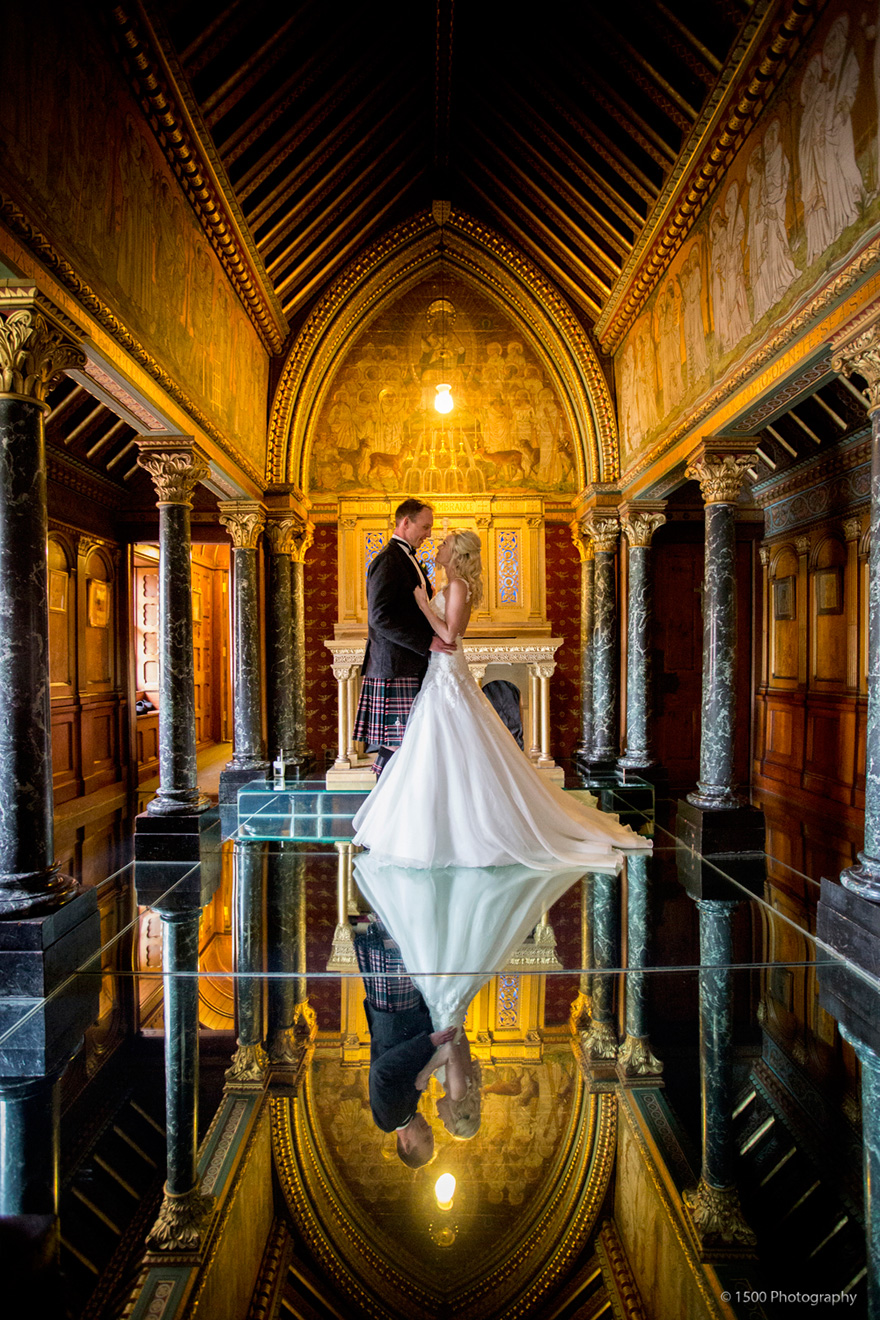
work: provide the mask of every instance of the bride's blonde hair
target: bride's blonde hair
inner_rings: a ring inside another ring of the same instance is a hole
[[[480,539],[476,533],[470,530],[454,529],[449,533],[453,541],[451,557],[451,564],[456,574],[464,580],[468,587],[471,606],[475,610],[483,599],[483,587]]]

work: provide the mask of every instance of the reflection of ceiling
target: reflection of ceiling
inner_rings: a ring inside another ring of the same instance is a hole
[[[435,1131],[437,1158],[423,1170],[410,1171],[395,1157],[393,1136],[385,1136],[373,1125],[367,1097],[367,1068],[344,1067],[334,1060],[315,1058],[300,1098],[274,1102],[276,1162],[294,1227],[307,1246],[312,1269],[321,1268],[334,1288],[357,1299],[369,1315],[378,1302],[381,1315],[437,1317],[449,1314],[450,1302],[458,1319],[534,1313],[543,1302],[564,1292],[567,1278],[587,1261],[613,1166],[616,1114],[614,1096],[587,1092],[567,1042],[547,1051],[540,1065],[484,1066],[481,1130],[470,1142],[456,1142],[445,1133],[428,1098],[425,1110]],[[440,1212],[433,1197],[434,1182],[442,1172],[453,1172],[458,1183],[452,1210]],[[456,1237],[449,1247],[435,1244],[439,1230],[452,1227]]]
[[[768,8],[741,0],[679,0],[669,6],[638,0],[617,12],[593,1],[545,6],[538,15],[484,5],[391,3],[377,10],[348,2],[331,6],[308,0],[286,9],[264,0],[217,9],[182,0],[145,0],[144,12],[115,10],[125,52],[137,51],[139,76],[156,67],[155,83],[144,76],[142,94],[161,115],[176,101],[189,125],[211,145],[207,173],[229,183],[248,254],[267,275],[284,317],[295,321],[355,255],[393,225],[443,197],[499,232],[539,264],[591,320],[601,311],[688,139],[723,79],[742,27]]]

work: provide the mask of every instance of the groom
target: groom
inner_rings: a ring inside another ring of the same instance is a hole
[[[438,638],[414,599],[414,588],[424,586],[430,599],[432,590],[424,569],[415,556],[419,547],[430,535],[433,524],[433,508],[417,499],[409,497],[396,508],[394,534],[373,561],[367,574],[368,638],[362,670],[363,678],[353,734],[355,739],[364,741],[367,752],[376,751],[374,767],[377,776],[401,743],[408,716],[427,669],[429,650],[451,652],[456,648]]]

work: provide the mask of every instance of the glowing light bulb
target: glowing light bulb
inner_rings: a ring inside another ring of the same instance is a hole
[[[451,393],[451,386],[448,384],[438,384],[436,387],[436,396],[434,401],[434,405],[437,412],[443,414],[447,414],[453,409],[454,403]]]
[[[441,1210],[446,1210],[451,1208],[456,1186],[456,1182],[455,1177],[451,1174],[447,1173],[440,1176],[435,1183],[435,1195],[438,1205]]]

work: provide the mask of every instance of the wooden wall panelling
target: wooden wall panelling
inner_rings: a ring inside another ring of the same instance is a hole
[[[157,709],[142,715],[136,713],[135,724],[137,771],[138,784],[158,773],[159,633],[159,576],[157,563],[136,562],[133,571],[134,624],[133,635],[135,698],[147,697]]]
[[[810,687],[825,692],[845,692],[848,684],[847,642],[848,634],[846,588],[848,584],[846,575],[847,553],[845,545],[836,535],[826,535],[815,545],[811,558],[810,619],[811,644]]]
[[[196,739],[196,747],[204,747],[215,741],[214,728],[214,713],[213,650],[214,640],[213,633],[214,611],[212,570],[197,562],[192,564],[193,625]]]
[[[78,577],[85,589],[79,593],[79,686],[81,709],[80,737],[83,793],[87,794],[123,779],[120,713],[124,693],[120,690],[117,635],[119,618],[118,609],[118,558],[109,547],[92,545],[85,537],[80,544]]]
[[[785,544],[776,548],[771,560],[769,592],[769,627],[770,659],[768,685],[772,688],[796,689],[800,680],[800,621],[807,617],[798,555],[793,545]]]
[[[52,531],[48,541],[48,567],[49,647],[53,780],[55,802],[64,802],[81,794],[79,732],[79,704],[77,696],[76,653],[77,629],[77,560],[75,548],[70,538],[62,533]]]

